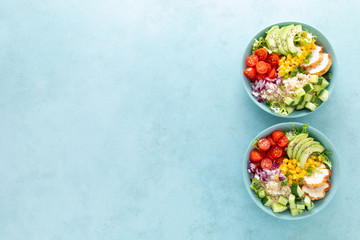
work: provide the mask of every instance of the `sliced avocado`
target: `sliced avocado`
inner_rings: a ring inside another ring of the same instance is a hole
[[[275,40],[280,53],[283,55],[287,55],[287,53],[283,48],[281,42],[281,37],[283,33],[286,29],[289,26],[285,26],[283,27],[279,30],[279,31],[277,36]]]
[[[311,146],[311,145],[320,144],[319,142],[315,141],[309,141],[311,142],[304,143],[301,147],[297,152],[295,158],[296,160],[297,158],[298,162],[301,154],[304,150],[305,149]]]
[[[288,48],[287,45],[287,38],[294,27],[294,25],[289,25],[284,31],[282,34],[281,39],[282,48],[286,51],[288,55],[289,54],[291,53]]]
[[[297,145],[293,148],[292,153],[292,157],[296,159],[296,156],[298,151],[302,146],[304,144],[313,140],[313,138],[305,138],[298,142],[298,144],[295,144]]]
[[[287,147],[287,154],[290,159],[292,159],[293,158],[292,153],[293,150],[297,143],[303,139],[304,139],[308,137],[308,134],[306,133],[302,133],[294,137],[294,139],[290,141]]]
[[[322,145],[318,144],[314,144],[316,145],[312,145],[308,148],[304,150],[301,154],[299,160],[300,158],[300,165],[301,169],[304,169],[305,167],[306,162],[310,155],[316,152],[322,153],[325,149]]]
[[[291,29],[287,37],[287,49],[293,54],[297,56],[299,56],[301,53],[302,52],[300,47],[296,47],[294,44],[294,38],[296,34],[302,31],[302,27],[301,25],[297,25]]]
[[[276,39],[279,32],[279,28],[276,24],[276,26],[274,26],[269,30],[265,39],[267,45],[269,49],[273,52],[278,54],[279,52],[279,50],[275,40]]]

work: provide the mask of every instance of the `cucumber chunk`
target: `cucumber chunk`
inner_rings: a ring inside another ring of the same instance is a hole
[[[286,104],[291,107],[291,105],[292,107],[295,102],[292,98],[288,97],[287,96],[284,100],[285,104]]]
[[[299,209],[304,210],[305,209],[305,205],[303,204],[296,204],[297,209],[298,209],[301,210]]]
[[[315,84],[314,89],[313,91],[316,92],[320,92],[323,88],[322,89],[320,85],[316,85]]]
[[[313,90],[314,88],[312,84],[310,83],[306,85],[303,87],[303,89],[305,92],[306,93],[307,93]]]
[[[310,102],[313,97],[313,95],[306,93],[304,96],[304,101],[306,102]]]
[[[314,84],[317,84],[318,82],[318,78],[320,78],[316,75],[310,75],[310,82]]]
[[[308,110],[314,111],[317,107],[314,103],[308,102],[305,104],[305,108],[310,109]]]
[[[298,208],[299,214],[301,214],[305,211],[303,209],[299,209]]]
[[[320,105],[322,102],[318,97],[314,96],[313,97],[311,101],[313,103],[318,106],[320,106]]]
[[[299,210],[295,208],[294,209],[290,209],[290,212],[292,216],[295,216],[299,214]]]
[[[297,105],[296,110],[300,110],[304,108],[306,103],[304,100],[301,104]]]
[[[289,203],[295,203],[295,195],[291,194],[289,196]]]
[[[322,83],[320,85],[322,89],[325,89],[329,84],[329,82],[324,78],[323,77]]]
[[[271,197],[267,196],[266,196],[262,199],[261,203],[262,201],[262,204],[266,206],[270,206],[273,201],[272,201]]]
[[[291,202],[290,204],[289,202],[290,209],[297,209],[297,205],[296,204]]]
[[[305,92],[303,88],[300,88],[294,91],[297,96],[300,97],[304,95],[305,95],[306,92]]]
[[[288,199],[282,195],[281,195],[278,200],[278,204],[279,203],[283,205],[286,206],[288,202]]]
[[[287,113],[290,114],[296,109],[293,107],[286,107]]]
[[[315,207],[314,203],[312,202],[310,197],[307,195],[306,195],[304,199],[304,203],[308,211],[309,211]]]
[[[304,193],[300,188],[298,184],[294,184],[291,186],[291,190],[292,194],[293,194],[297,197],[299,198],[303,197]]]
[[[272,209],[274,213],[279,213],[284,211],[287,210],[287,206],[285,206],[279,203],[275,203],[272,205]]]
[[[260,197],[261,199],[265,197],[266,196],[265,191],[264,189],[260,189],[258,192],[259,199]]]
[[[319,94],[318,96],[320,100],[324,101],[323,102],[327,101],[329,96],[329,92],[325,89],[323,89]]]

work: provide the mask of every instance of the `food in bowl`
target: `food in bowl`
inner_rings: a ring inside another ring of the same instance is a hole
[[[327,88],[332,75],[329,70],[332,64],[332,60],[329,53],[324,52],[324,47],[316,44],[316,36],[305,29],[300,25],[295,25],[291,24],[280,28],[278,25],[273,26],[267,30],[265,35],[254,41],[252,49],[252,54],[247,57],[246,62],[247,67],[244,71],[244,75],[251,81],[252,90],[252,94],[259,102],[263,102],[268,105],[271,110],[280,115],[286,116],[295,111],[306,110],[313,111],[324,102],[328,100],[329,94]]]
[[[248,164],[249,179],[251,182],[250,188],[265,206],[270,207],[274,213],[280,213],[289,209],[292,216],[296,216],[315,208],[316,201],[326,197],[326,192],[331,189],[331,171],[332,165],[329,157],[331,153],[327,151],[323,145],[311,136],[307,130],[308,125],[304,125],[302,129],[298,129],[294,127],[288,131],[281,131],[277,130],[273,132],[268,136],[264,136],[253,143],[254,148],[250,153]]]

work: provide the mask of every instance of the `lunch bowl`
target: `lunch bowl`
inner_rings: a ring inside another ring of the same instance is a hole
[[[251,81],[242,73],[247,68],[246,61],[247,57],[252,54],[252,47],[254,40],[266,35],[266,31],[270,29],[271,27],[276,25],[280,27],[285,26],[292,24],[297,25],[302,25],[302,28],[307,30],[311,33],[316,36],[316,44],[324,47],[323,52],[329,53],[331,57],[332,61],[332,65],[328,71],[332,73],[332,77],[327,88],[329,95],[329,99],[331,99],[331,94],[334,88],[337,77],[337,71],[336,69],[337,65],[335,53],[329,41],[320,31],[313,27],[309,25],[303,23],[297,22],[283,22],[281,23],[273,24],[265,28],[252,37],[245,50],[243,56],[241,64],[241,72],[242,80],[245,90],[252,101],[259,107],[266,112],[275,116],[285,118],[293,118],[302,117],[314,112],[323,107],[326,103],[325,101],[313,111],[307,110],[309,109],[296,110],[290,114],[285,116],[281,115],[270,110],[268,105],[263,102],[259,102],[258,99],[251,94],[252,89],[251,85]]]
[[[338,187],[340,183],[340,160],[335,148],[329,139],[321,132],[315,128],[310,126],[307,129],[309,135],[324,146],[327,151],[332,153],[329,157],[332,163],[332,166],[330,180],[331,187],[329,191],[326,192],[325,197],[319,200],[314,200],[315,207],[310,211],[305,210],[303,213],[296,216],[291,216],[289,209],[285,210],[284,212],[278,213],[274,213],[271,208],[263,205],[260,198],[256,197],[255,192],[250,189],[251,182],[250,179],[250,175],[248,171],[248,164],[250,153],[254,148],[252,144],[255,140],[270,135],[273,131],[278,130],[283,131],[287,131],[291,130],[293,126],[296,128],[301,129],[304,125],[303,123],[293,122],[287,122],[274,125],[266,129],[261,132],[251,140],[245,154],[243,162],[243,174],[245,185],[245,187],[255,204],[265,212],[270,215],[277,218],[287,220],[295,220],[307,218],[316,214],[323,210],[331,201],[335,195]]]

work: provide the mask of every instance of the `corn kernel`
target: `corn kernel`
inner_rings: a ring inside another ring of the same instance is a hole
[[[294,181],[290,180],[287,182],[291,185],[294,183],[292,182]]]
[[[289,175],[288,178],[288,180],[292,180],[293,179],[293,175]]]
[[[287,161],[289,160],[285,158],[283,161],[285,163],[289,162]]]
[[[319,155],[318,158],[319,161],[322,161],[322,156]]]
[[[317,158],[315,156],[311,156],[311,159],[315,160]]]
[[[297,173],[300,173],[301,170],[300,167],[296,167],[296,169],[295,169]]]

